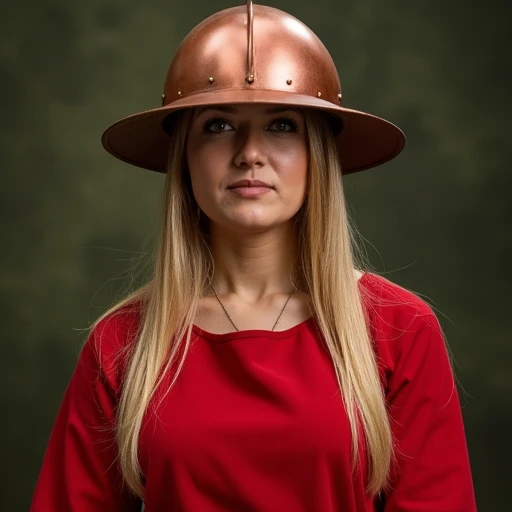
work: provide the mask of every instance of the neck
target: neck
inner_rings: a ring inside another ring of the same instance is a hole
[[[211,245],[215,268],[213,283],[218,294],[235,294],[247,302],[255,302],[264,297],[275,294],[290,293],[294,285],[300,289],[300,284],[297,280],[294,266],[296,261],[297,253],[297,242],[295,230],[292,223],[288,223],[269,231],[246,234],[234,233],[211,223]]]

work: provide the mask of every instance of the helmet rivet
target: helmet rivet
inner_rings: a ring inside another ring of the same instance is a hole
[[[165,98],[165,94],[163,93],[161,96],[162,106],[164,105]]]
[[[180,91],[178,91],[178,97],[181,98],[182,96],[182,92]]]
[[[210,84],[214,82],[214,78],[213,77],[209,77],[209,82]]]
[[[291,79],[287,79],[287,82],[286,80],[287,85],[291,85],[292,84],[292,80]]]
[[[246,79],[247,83],[249,83],[249,84],[254,82],[254,76],[252,75],[248,75]]]
[[[319,98],[323,95],[322,94],[321,92],[318,92],[317,95]]]
[[[339,95],[338,93],[338,101],[341,102],[342,96],[341,92]]]

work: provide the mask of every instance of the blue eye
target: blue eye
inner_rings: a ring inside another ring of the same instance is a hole
[[[274,120],[267,130],[281,133],[296,133],[298,130],[298,124],[296,120],[292,118],[284,117]]]
[[[227,120],[222,118],[216,117],[209,119],[204,123],[203,127],[203,131],[209,133],[213,133],[218,134],[223,133],[227,131],[231,131],[233,128]]]
[[[228,120],[220,117],[213,117],[203,122],[203,132],[213,134],[221,134],[235,129]],[[268,131],[280,134],[289,133],[294,133],[298,132],[299,127],[298,123],[294,118],[282,117],[274,120],[267,129]]]

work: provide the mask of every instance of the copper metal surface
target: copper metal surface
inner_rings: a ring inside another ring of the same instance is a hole
[[[309,29],[298,20],[277,10],[248,2],[248,6],[228,9],[209,18],[194,29],[184,40],[178,49],[170,66],[164,88],[168,105],[180,90],[185,98],[205,92],[254,89],[272,91],[283,91],[316,97],[320,91],[323,99],[336,105],[341,88],[335,66],[324,45]],[[207,79],[211,76],[215,77],[214,87],[209,87]],[[292,80],[290,86],[286,80]]]
[[[254,79],[254,53],[253,30],[253,22],[254,18],[253,13],[253,4],[252,0],[247,0],[247,36],[248,40],[247,47],[247,76],[246,81],[249,83],[253,83]]]
[[[214,14],[195,27],[180,44],[170,64],[165,81],[162,107],[130,116],[115,123],[105,131],[102,141],[105,148],[117,158],[144,168],[165,172],[170,138],[162,127],[167,114],[180,109],[213,104],[260,103],[284,104],[327,111],[337,116],[343,123],[343,130],[337,137],[338,150],[344,174],[378,165],[396,156],[404,147],[405,137],[397,127],[385,120],[366,113],[341,107],[342,92],[338,74],[332,59],[324,45],[306,25],[287,13],[270,7],[255,5],[249,0],[246,5],[227,9]]]

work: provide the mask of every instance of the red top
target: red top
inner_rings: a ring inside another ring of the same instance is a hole
[[[397,461],[391,475],[392,490],[377,503],[365,494],[365,461],[352,473],[350,431],[330,356],[322,344],[314,317],[284,331],[249,330],[224,334],[212,334],[195,327],[192,347],[176,385],[161,404],[153,400],[140,435],[140,463],[146,479],[145,512],[224,512],[229,511],[350,512],[373,511],[414,512],[467,512],[476,510],[460,406],[444,342],[435,314],[425,302],[381,277],[365,273],[358,284],[375,295],[368,306],[373,337],[392,421]],[[57,417],[33,497],[31,512],[52,512],[139,511],[142,503],[123,490],[111,430],[122,380],[116,352],[128,343],[139,319],[133,309],[103,321],[91,334],[82,352]]]

